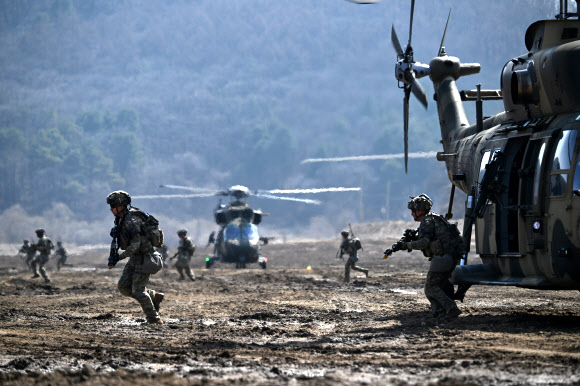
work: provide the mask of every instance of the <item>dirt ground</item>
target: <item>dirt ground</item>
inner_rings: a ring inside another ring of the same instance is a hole
[[[147,325],[137,301],[120,295],[115,288],[123,263],[111,270],[106,269],[107,251],[86,252],[69,257],[73,265],[56,272],[54,260],[47,264],[52,283],[46,284],[32,277],[18,257],[0,256],[0,384],[106,384],[129,385],[160,384],[395,384],[450,384],[580,384],[580,293],[576,291],[538,291],[507,287],[472,287],[460,309],[464,312],[455,322],[435,323],[428,312],[428,303],[422,292],[428,264],[419,253],[400,252],[383,261],[381,252],[396,240],[382,237],[365,241],[359,264],[372,270],[369,279],[355,271],[351,284],[343,284],[344,263],[334,258],[340,240],[306,241],[264,246],[262,253],[270,259],[266,271],[254,265],[240,271],[222,263],[207,271],[203,266],[206,250],[200,249],[194,255],[196,282],[177,281],[178,273],[171,267],[152,277],[150,287],[166,293],[161,309],[164,325]]]

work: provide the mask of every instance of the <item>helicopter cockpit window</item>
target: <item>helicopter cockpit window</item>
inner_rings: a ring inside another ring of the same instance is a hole
[[[241,227],[242,237],[244,239],[250,240],[248,241],[252,242],[256,242],[256,244],[259,240],[259,236],[257,228],[254,224],[250,224],[246,226]]]
[[[574,150],[577,134],[577,130],[564,130],[557,140],[557,143],[551,165],[550,186],[550,196],[561,196],[565,195],[566,191],[568,175],[566,172],[571,168],[572,159],[574,154]]]
[[[225,240],[232,240],[239,239],[241,234],[239,226],[235,225],[232,226],[228,225],[225,230]]]

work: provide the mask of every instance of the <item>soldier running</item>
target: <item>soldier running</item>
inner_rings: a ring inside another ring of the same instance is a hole
[[[461,313],[454,300],[449,297],[443,289],[459,260],[463,249],[463,243],[456,226],[451,224],[440,214],[430,211],[433,204],[432,200],[424,193],[416,197],[411,197],[408,206],[415,221],[420,223],[415,241],[406,242],[400,241],[396,244],[398,250],[421,250],[431,262],[425,285],[425,294],[431,305],[431,311],[434,318],[443,318],[450,319],[458,317]]]
[[[66,249],[63,246],[61,241],[57,241],[57,249],[55,250],[55,254],[58,258],[57,263],[57,270],[60,271],[61,267],[65,266],[68,257],[68,253]]]
[[[19,254],[23,255],[21,257],[25,258],[25,261],[27,266],[30,271],[32,271],[32,268],[31,263],[33,258],[36,253],[36,249],[35,251],[29,243],[29,240],[23,240],[23,244],[21,248],[19,249],[18,254]]]
[[[116,238],[119,248],[125,250],[116,258],[109,257],[109,266],[110,270],[119,260],[128,259],[118,283],[118,289],[122,295],[134,298],[140,303],[148,323],[162,324],[163,322],[159,314],[160,304],[164,298],[163,293],[146,288],[150,275],[142,272],[144,255],[154,252],[151,242],[141,233],[144,226],[144,220],[137,214],[139,210],[130,206],[131,202],[130,194],[123,191],[115,191],[108,195],[106,203],[110,205],[110,209],[115,218],[115,227],[111,232],[112,236]]]
[[[344,230],[341,232],[342,240],[340,247],[340,255],[341,259],[344,254],[348,254],[349,257],[345,265],[345,271],[344,282],[347,283],[350,281],[350,273],[351,269],[364,273],[367,278],[368,276],[368,269],[363,268],[356,265],[356,263],[358,260],[358,252],[357,241],[359,246],[361,242],[357,239],[349,238],[349,231]]]
[[[39,239],[36,244],[32,244],[31,249],[40,253],[32,258],[31,264],[34,274],[31,278],[38,278],[41,274],[47,284],[51,282],[43,266],[49,261],[49,256],[54,247],[53,243],[49,238],[45,236],[45,230],[39,227],[35,232]]]
[[[187,229],[182,229],[177,232],[179,238],[180,238],[178,250],[176,254],[172,258],[178,257],[175,266],[178,271],[180,275],[179,280],[185,280],[184,271],[191,281],[195,281],[194,275],[190,267],[190,262],[196,248],[196,247],[190,237],[187,236]]]

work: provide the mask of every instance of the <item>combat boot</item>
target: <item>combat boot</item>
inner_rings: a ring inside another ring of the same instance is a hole
[[[449,320],[457,318],[462,312],[459,308],[455,307],[447,312],[445,316],[445,319]]]
[[[46,278],[45,279],[45,283],[48,283],[46,284],[51,283],[50,279]]]
[[[36,273],[32,276],[32,278],[36,278],[40,277],[40,275]]]
[[[156,292],[152,300],[152,302],[156,311],[159,312],[160,308],[160,304],[164,299],[164,293]]]
[[[148,318],[147,321],[148,324],[162,324],[164,323],[162,319],[161,318],[151,319]]]
[[[195,281],[195,277],[193,276],[189,276],[189,278],[192,282]]]

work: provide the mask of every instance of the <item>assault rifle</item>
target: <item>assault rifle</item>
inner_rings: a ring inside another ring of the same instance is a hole
[[[417,240],[417,230],[413,229],[406,229],[404,232],[403,236],[400,240],[393,244],[391,248],[384,251],[384,257],[382,258],[386,259],[395,252],[402,250],[403,243],[405,243]]]
[[[111,230],[110,234],[113,239],[111,243],[110,252],[108,260],[108,268],[111,269],[118,263],[119,259],[119,255],[118,250],[119,250],[118,241],[118,223],[119,219],[117,216],[115,219],[115,226]]]

